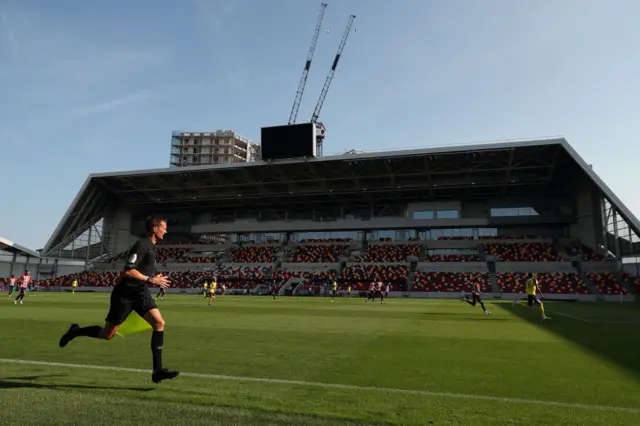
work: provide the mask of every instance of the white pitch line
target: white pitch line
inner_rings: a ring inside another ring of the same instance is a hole
[[[253,382],[292,385],[323,388],[393,393],[419,396],[477,400],[521,404],[533,404],[556,407],[615,412],[640,413],[640,408],[584,404],[554,401],[480,395],[439,392],[406,389],[364,386],[317,382],[237,376],[182,372],[181,376],[189,377],[244,382]],[[0,358],[0,363],[13,364],[20,364],[87,369],[151,374],[151,370],[106,366],[76,364]]]
[[[626,321],[614,321],[592,320],[578,317],[563,313],[555,311],[552,312],[549,312],[553,315],[558,315],[571,319],[587,323],[591,323],[612,324],[629,324],[632,322]]]

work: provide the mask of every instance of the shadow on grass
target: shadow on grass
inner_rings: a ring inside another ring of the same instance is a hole
[[[419,315],[422,317],[427,318],[431,320],[436,320],[441,319],[445,321],[454,321],[465,322],[478,320],[479,318],[488,321],[512,321],[508,318],[504,318],[496,317],[490,315],[486,316],[478,306],[476,314],[461,314],[458,312],[451,313],[441,312],[424,312]]]
[[[554,315],[554,311],[561,312],[564,304],[569,302],[554,302],[545,304],[545,308],[551,320],[547,321],[542,321],[539,307],[528,308],[522,304],[516,305],[509,303],[501,303],[494,305],[503,309],[527,322],[560,336],[564,339],[578,345],[587,350],[629,371],[640,381],[640,363],[638,354],[640,353],[640,339],[636,338],[637,328],[632,331],[631,326],[612,323],[606,323],[594,321],[588,322],[584,319],[571,318],[560,314]],[[594,305],[593,309],[597,311],[599,305]]]
[[[125,387],[118,387],[100,386],[65,384],[45,384],[33,383],[33,381],[44,378],[59,377],[68,377],[65,375],[43,375],[39,376],[6,377],[0,379],[0,389],[15,389],[22,388],[45,389],[53,390],[66,389],[81,389],[104,390],[140,391],[145,392],[153,390],[155,388]]]

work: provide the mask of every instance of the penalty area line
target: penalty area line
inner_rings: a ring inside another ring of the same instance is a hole
[[[180,375],[186,377],[231,381],[291,385],[329,389],[337,389],[353,391],[364,391],[384,393],[388,393],[457,399],[488,401],[503,403],[524,404],[531,404],[554,407],[615,412],[640,413],[640,408],[598,405],[542,400],[470,394],[441,392],[395,388],[377,387],[330,383],[304,381],[280,379],[198,373],[184,372]],[[150,374],[151,370],[120,367],[64,363],[0,358],[0,363],[19,365],[35,365],[53,367],[75,368],[86,370],[96,370]]]

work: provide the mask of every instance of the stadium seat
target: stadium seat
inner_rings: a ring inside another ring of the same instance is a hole
[[[509,244],[488,244],[483,246],[486,254],[496,256],[499,261],[508,262],[534,262],[559,261],[563,260],[555,252],[551,244],[535,243],[527,243],[517,244],[511,243]]]
[[[421,292],[466,292],[471,291],[472,284],[476,283],[480,283],[483,292],[491,292],[491,285],[488,273],[463,273],[441,272],[425,272],[417,271],[414,276],[414,282],[412,287],[412,291]]]
[[[577,273],[570,273],[559,272],[555,273],[541,273],[537,274],[540,291],[544,294],[589,294],[590,292],[584,282]],[[496,273],[497,280],[501,293],[525,293],[525,283],[528,275],[524,273]]]
[[[330,245],[300,245],[295,248],[290,260],[293,263],[337,263],[344,256],[345,246],[329,244]]]
[[[372,245],[368,247],[364,254],[358,256],[353,260],[356,262],[406,262],[408,256],[418,256],[420,252],[420,246],[415,244],[411,245],[407,244],[378,244],[376,245]]]
[[[627,290],[619,284],[616,278],[613,274],[607,273],[594,273],[592,272],[587,274],[588,278],[594,282],[598,293],[608,295],[627,295],[629,294]]]
[[[350,265],[342,271],[341,282],[345,284],[355,284],[368,285],[368,283],[381,281],[385,283],[390,283],[399,288],[405,285],[408,277],[408,269],[407,265]]]
[[[232,253],[232,261],[235,263],[271,263],[273,260],[273,255],[281,248],[278,246],[251,246],[249,247],[244,247],[239,250]]]

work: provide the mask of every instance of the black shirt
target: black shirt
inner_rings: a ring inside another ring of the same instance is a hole
[[[155,274],[156,248],[149,237],[145,237],[136,242],[130,250],[127,256],[127,260],[123,271],[127,271],[135,269],[145,276],[152,278]],[[134,279],[124,275],[120,283],[124,285],[135,287],[146,285],[146,282]]]

